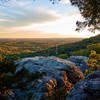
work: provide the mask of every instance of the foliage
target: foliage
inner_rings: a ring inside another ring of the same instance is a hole
[[[58,56],[62,54],[67,54],[68,57],[72,55],[76,55],[89,56],[90,51],[93,50],[97,51],[97,53],[100,53],[100,46],[99,48],[100,44],[99,45],[100,41],[100,35],[93,37],[80,41],[81,39],[78,40],[80,42],[72,43],[67,42],[70,40],[64,39],[60,39],[49,41],[51,39],[41,40],[43,39],[35,40],[19,40],[13,41],[15,40],[11,40],[5,41],[7,40],[1,40],[0,45],[0,53],[4,56],[5,56],[9,59],[13,57],[14,56],[22,58],[28,57],[41,56]],[[56,55],[56,51],[55,42],[57,46],[57,49],[58,55]],[[70,41],[71,41],[75,42],[76,40],[71,39]],[[17,48],[16,50],[13,48]],[[31,52],[26,52],[29,51]]]
[[[79,21],[76,22],[78,23],[76,23],[78,27],[76,30],[79,30],[85,28],[83,27],[88,27],[89,30],[93,32],[95,32],[95,30],[100,30],[100,1],[98,0],[70,0],[72,4],[73,5],[78,7],[82,16],[84,17],[84,21],[83,22]]]
[[[26,90],[27,89],[26,86],[27,88],[27,83],[34,80],[38,78],[41,78],[44,74],[45,76],[45,72],[41,73],[37,72],[34,74],[30,74],[28,70],[23,67],[20,71],[16,72],[15,72],[17,67],[18,66],[14,64],[14,61],[19,59],[18,57],[14,56],[10,57],[10,59],[5,56],[2,56],[1,54],[0,59],[0,95],[5,94],[9,94],[11,89],[16,88],[18,88],[22,90]],[[14,86],[15,82],[16,84],[18,85]]]
[[[66,100],[66,96],[67,94],[64,88],[63,87],[61,88],[55,89],[53,90],[53,94],[47,98],[49,99],[47,100]]]
[[[62,54],[58,55],[59,58],[66,59],[68,58],[67,54]]]
[[[89,56],[89,55],[91,51],[92,50],[96,51],[99,55],[100,53],[100,43],[95,43],[97,44],[93,44],[87,45],[88,46],[84,49],[81,49],[77,51],[71,52],[71,55],[78,56],[76,55],[81,56]]]
[[[87,46],[88,51],[89,50],[93,50],[97,52],[98,53],[100,53],[100,43],[95,43],[97,44],[92,44]]]
[[[76,42],[81,40],[83,39],[78,38],[80,39],[20,39],[12,40],[14,39],[9,40],[11,39],[6,40],[4,39],[0,39],[0,54],[9,56],[10,58],[12,54],[13,55],[17,55],[21,57],[22,59],[22,57],[26,57],[30,56],[28,57],[32,56],[31,57],[36,55],[40,55],[41,54],[43,56],[47,56],[51,54],[51,52],[54,52],[55,53],[55,48],[56,44],[57,46],[70,43]],[[54,49],[52,49],[53,47]],[[41,52],[42,50],[42,54]]]
[[[89,56],[90,52],[88,49],[80,49],[80,50],[72,52],[71,51],[71,55],[76,56]]]
[[[87,60],[87,65],[89,68],[90,69],[86,69],[85,74],[86,75],[87,75],[92,72],[98,70],[100,70],[100,54],[97,54],[95,50],[94,52],[92,49],[90,56],[89,54],[89,60]]]
[[[90,46],[87,50],[87,47],[93,44],[96,44],[94,47],[96,51],[96,48],[98,47],[97,51],[98,50],[97,54],[98,53],[100,52],[99,49],[100,47],[98,46],[100,45],[96,46],[97,44],[95,43],[100,43],[100,35],[97,35],[97,36],[86,39],[83,40],[75,43],[72,43],[60,45],[57,47],[58,55],[63,54],[67,54],[68,56],[68,57],[75,54],[75,52],[77,56],[77,54],[80,55],[89,56],[89,54],[92,49],[92,47],[90,50]],[[55,50],[57,49],[55,47],[51,47],[52,48],[49,48],[49,53],[50,57],[51,55],[56,56]],[[47,55],[48,51],[48,49],[46,50],[45,50],[35,53],[37,55]]]
[[[12,84],[14,81],[14,73],[16,69],[17,66],[14,65],[14,60],[19,58],[13,57],[9,59],[6,57],[1,55],[0,58],[0,94],[5,94],[9,92],[9,88],[10,90],[12,88]]]
[[[1,40],[0,45],[0,53],[4,56],[6,56],[8,60],[13,57],[14,59],[15,55],[17,57],[23,58],[27,57],[42,56],[58,56],[63,54],[67,54],[68,57],[72,55],[76,55],[89,56],[89,54],[91,50],[95,50],[98,53],[100,53],[100,35],[86,39],[83,40],[75,43],[71,43],[67,42],[70,40],[64,39],[60,39],[49,41],[51,39],[41,40],[42,39],[38,40],[19,40],[13,41],[15,40],[11,40],[5,41],[7,40]],[[56,55],[56,51],[55,42],[57,46],[57,49],[58,55]],[[75,42],[76,40],[71,39],[70,41],[71,41]],[[17,48],[17,50],[13,49],[16,48]],[[31,52],[26,52],[29,51]],[[48,41],[48,45],[47,43]]]
[[[69,94],[66,93],[66,89],[63,87],[59,88],[55,87],[53,90],[52,94],[48,95],[47,98],[42,98],[42,100],[66,100],[66,96]]]
[[[8,60],[7,59],[6,57],[2,57],[0,61],[0,95],[4,94],[8,94],[11,89],[14,88],[18,88],[22,90],[28,89],[26,87],[28,82],[32,81],[38,78],[41,78],[44,74],[45,76],[45,72],[41,73],[37,72],[33,74],[30,74],[28,70],[23,67],[21,70],[16,73],[15,73],[17,66],[15,66],[14,61],[16,60],[12,59]],[[18,85],[14,86],[14,84],[15,83]]]
[[[18,59],[18,57],[14,56],[9,59],[5,56],[0,55],[0,74],[7,73],[9,72],[14,73],[14,72],[16,68],[15,64],[14,66],[14,61]]]

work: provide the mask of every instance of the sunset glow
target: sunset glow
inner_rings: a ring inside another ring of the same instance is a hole
[[[69,0],[63,0],[58,4],[56,4],[54,5],[49,2],[49,0],[36,0],[38,1],[28,0],[30,1],[21,0],[15,1],[17,0],[12,0],[5,4],[7,6],[0,7],[0,38],[61,38],[78,37],[88,37],[96,35],[96,34],[88,32],[89,31],[85,30],[79,33],[75,31],[76,25],[76,21],[78,20],[82,20],[82,18],[77,8],[73,7],[70,3]]]

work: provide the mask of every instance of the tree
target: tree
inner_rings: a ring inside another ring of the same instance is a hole
[[[79,31],[79,30],[84,28],[87,27],[88,27],[89,30],[93,32],[95,32],[95,30],[100,30],[100,0],[70,0],[72,4],[73,5],[78,7],[80,12],[84,19],[84,21],[82,22],[78,21],[76,22],[77,26],[78,26],[76,30]]]

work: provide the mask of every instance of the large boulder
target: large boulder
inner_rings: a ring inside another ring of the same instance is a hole
[[[19,100],[41,100],[42,98],[46,98],[52,94],[54,90],[55,89],[64,88],[66,93],[69,93],[75,83],[76,83],[80,80],[84,79],[84,75],[83,74],[75,65],[75,64],[70,61],[61,59],[56,57],[35,57],[31,58],[25,58],[21,60],[15,62],[18,66],[16,72],[17,73],[23,69],[23,67],[28,70],[30,74],[34,75],[34,76],[38,74],[36,73],[40,73],[39,75],[43,74],[43,76],[41,77],[39,77],[28,82],[27,85],[26,90],[22,91],[20,88],[16,89],[13,90],[13,91],[16,95],[16,99]],[[28,80],[29,79],[25,79],[24,82]],[[31,98],[33,99],[30,99]]]
[[[87,76],[86,78],[75,85],[74,84],[74,88],[70,91],[72,92],[67,96],[66,100],[100,100],[100,71],[96,71],[92,73]]]
[[[88,68],[86,62],[89,58],[84,56],[69,56],[71,57],[66,60],[73,62],[84,74],[86,68],[87,70]]]

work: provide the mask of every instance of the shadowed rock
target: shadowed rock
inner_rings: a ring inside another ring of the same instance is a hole
[[[88,68],[86,62],[89,58],[88,57],[80,56],[69,56],[71,57],[66,60],[73,62],[84,74],[85,70],[86,69]]]
[[[83,80],[76,84],[73,89],[72,89],[70,94],[68,96],[66,100],[99,100],[100,98],[100,71],[96,71],[90,74]]]

